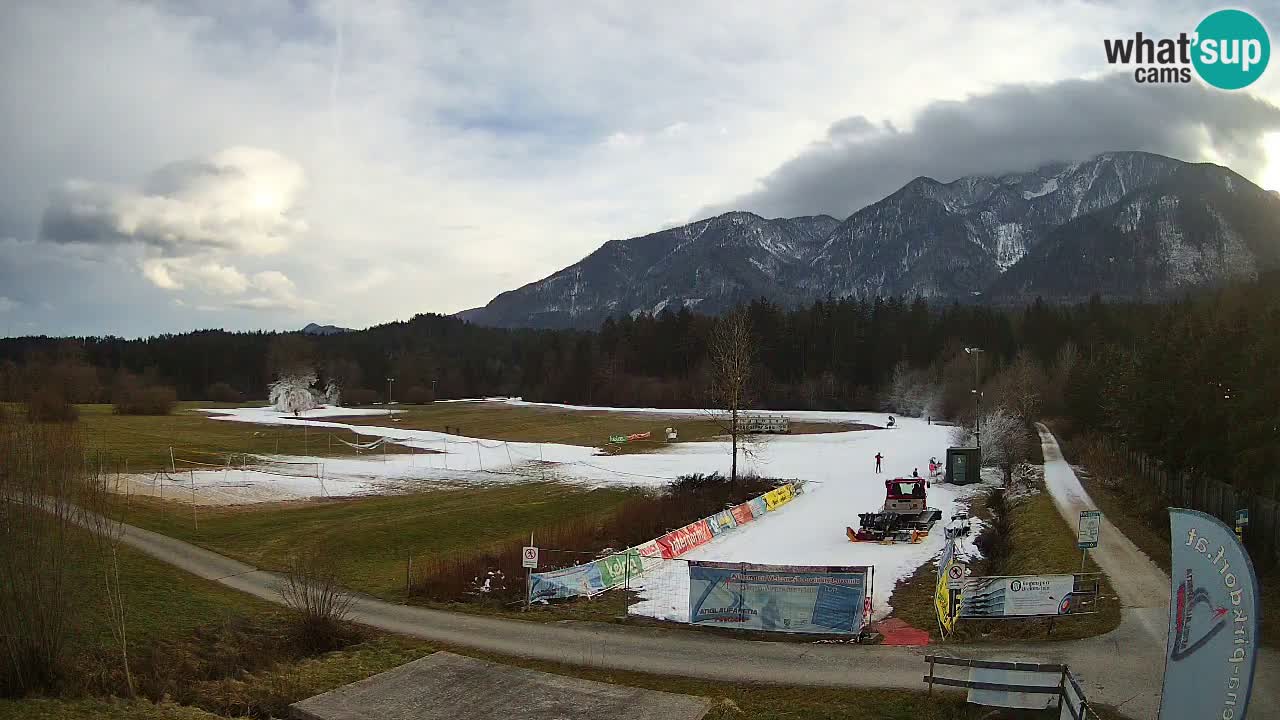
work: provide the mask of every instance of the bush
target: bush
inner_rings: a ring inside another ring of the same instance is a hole
[[[224,403],[240,403],[244,401],[244,395],[229,384],[225,382],[218,382],[209,386],[206,391],[206,397],[209,401]]]
[[[176,392],[173,388],[156,385],[145,385],[135,376],[125,374],[118,378],[113,396],[114,413],[124,415],[169,415],[176,401]]]
[[[27,417],[29,421],[38,423],[55,422],[74,422],[78,417],[78,410],[68,400],[64,392],[53,386],[47,386],[34,390],[26,404]]]
[[[344,390],[345,400],[348,406],[357,406],[374,404],[380,400],[380,396],[376,391],[365,388],[353,388]]]
[[[419,385],[414,385],[407,389],[402,398],[401,402],[408,404],[413,404],[418,405],[430,403],[434,401],[434,396],[429,388]]]
[[[312,548],[292,554],[285,569],[281,594],[287,606],[295,612],[297,639],[302,647],[314,652],[324,652],[344,646],[350,638],[344,623],[355,599],[341,586],[334,555],[319,548]]]

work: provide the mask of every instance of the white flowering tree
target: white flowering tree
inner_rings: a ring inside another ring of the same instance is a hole
[[[318,399],[312,389],[317,380],[315,373],[310,371],[305,371],[286,374],[269,386],[269,400],[276,411],[299,416],[307,410],[313,409],[319,405]]]
[[[341,386],[334,380],[330,379],[326,385],[323,398],[326,405],[335,406],[340,405],[341,395]]]

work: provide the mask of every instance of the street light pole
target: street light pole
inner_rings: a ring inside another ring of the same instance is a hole
[[[387,379],[388,385],[388,393],[386,402],[389,406],[391,404],[392,390],[392,384],[395,378],[389,377],[385,379]]]
[[[974,358],[975,378],[975,382],[973,391],[975,402],[975,439],[976,445],[980,450],[981,446],[980,424],[981,418],[980,364],[980,356],[985,350],[975,347],[967,347],[963,349]]]

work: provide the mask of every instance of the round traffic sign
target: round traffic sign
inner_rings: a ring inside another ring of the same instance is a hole
[[[948,570],[948,575],[951,580],[959,580],[963,578],[965,573],[965,566],[958,564],[954,564]]]

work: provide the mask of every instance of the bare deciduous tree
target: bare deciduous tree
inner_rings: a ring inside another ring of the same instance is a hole
[[[741,419],[743,411],[749,408],[753,399],[752,376],[754,368],[754,342],[749,318],[744,309],[739,308],[717,320],[709,339],[708,350],[711,369],[708,391],[711,406],[715,411],[712,416],[722,430],[730,436],[732,456],[730,483],[736,483],[739,452],[743,450],[747,436]]]

